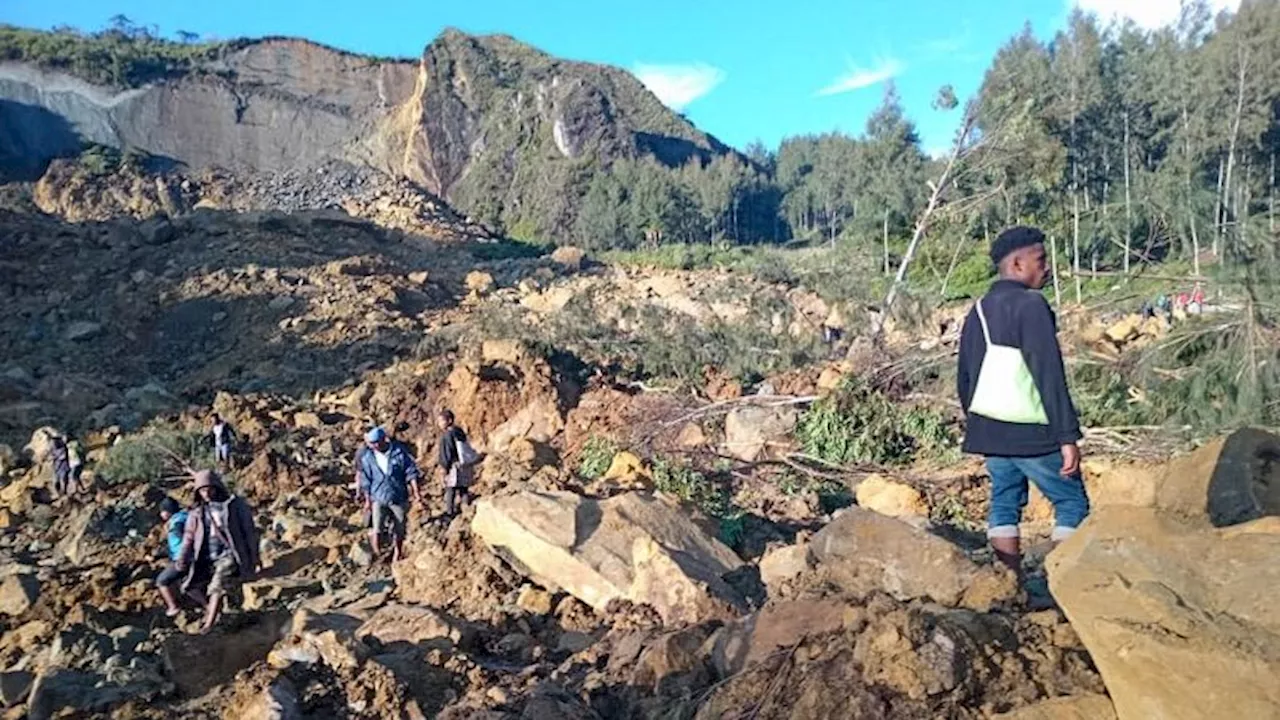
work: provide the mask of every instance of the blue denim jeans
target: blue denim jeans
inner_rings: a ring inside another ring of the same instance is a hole
[[[1038,489],[1053,505],[1055,517],[1054,539],[1060,539],[1070,534],[1087,516],[1090,506],[1081,475],[1077,473],[1069,478],[1060,475],[1063,459],[1060,451],[1036,457],[987,457],[986,464],[991,480],[991,496],[988,533],[993,537],[1018,537],[1017,529],[1029,497],[1028,480],[1035,483]]]

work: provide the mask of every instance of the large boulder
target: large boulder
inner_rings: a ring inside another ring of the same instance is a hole
[[[394,604],[381,607],[355,631],[356,638],[372,639],[384,646],[393,646],[402,643],[423,649],[438,648],[451,650],[455,647],[466,647],[473,643],[477,634],[475,629],[468,624],[426,607]]]
[[[809,544],[810,556],[825,579],[854,594],[863,595],[880,589],[899,599],[928,598],[945,605],[967,607],[982,611],[1013,598],[1016,588],[1013,574],[991,566],[981,566],[968,559],[958,547],[943,539],[896,519],[857,507],[851,507],[813,536]]]
[[[598,610],[604,610],[612,600],[623,599],[652,605],[666,623],[679,623],[726,615],[743,602],[740,596],[722,577],[743,563],[728,547],[705,534],[694,521],[673,505],[647,494],[628,493],[600,501],[565,492],[525,492],[479,500],[471,526],[473,532],[530,578],[549,590],[562,589]]]
[[[1222,530],[1150,509],[1115,506],[1098,509],[1077,532],[1050,555],[1047,562],[1051,590],[1100,670],[1121,720],[1145,718],[1280,717],[1280,607],[1273,598],[1280,581],[1280,521],[1270,517]]]
[[[747,462],[758,460],[769,454],[771,450],[789,445],[791,436],[798,421],[799,414],[793,407],[772,407],[760,405],[744,405],[729,412],[725,419],[725,450],[732,456]]]
[[[1244,429],[1209,443],[1198,450],[1169,464],[1158,487],[1154,505],[1164,513],[1197,523],[1207,522],[1216,527],[1225,527],[1272,515],[1280,515],[1280,447],[1280,437],[1258,429]]]
[[[795,645],[804,637],[835,631],[857,623],[857,608],[839,600],[824,599],[820,600],[797,600],[771,605],[746,617],[728,623],[717,630],[710,640],[711,658],[713,666],[721,678],[735,675],[744,668],[770,656],[780,649]]]

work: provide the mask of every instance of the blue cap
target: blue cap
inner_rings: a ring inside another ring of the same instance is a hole
[[[383,428],[379,426],[368,431],[365,436],[365,440],[370,443],[375,443],[380,442],[386,439],[386,433]]]

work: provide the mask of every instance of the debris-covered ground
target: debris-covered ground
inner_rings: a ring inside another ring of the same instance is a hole
[[[601,266],[568,249],[547,257],[496,259],[489,239],[442,210],[432,217],[456,224],[447,238],[372,197],[371,183],[332,169],[320,179],[223,179],[220,210],[198,207],[212,179],[157,190],[124,172],[113,186],[56,166],[33,192],[45,216],[15,203],[0,216],[0,332],[5,348],[0,397],[0,702],[10,717],[798,718],[1201,717],[1205,701],[1233,717],[1275,716],[1280,618],[1267,598],[1277,587],[1279,493],[1271,468],[1280,439],[1244,431],[1171,463],[1090,457],[1084,470],[1096,513],[1087,530],[1045,558],[1045,542],[1029,548],[1025,583],[993,561],[984,547],[984,470],[954,449],[954,409],[918,401],[899,369],[954,343],[955,319],[898,346],[824,345],[820,327],[843,325],[847,310],[804,289],[708,272],[655,272]],[[241,435],[229,484],[253,506],[265,566],[210,635],[198,635],[199,609],[168,619],[153,584],[166,552],[158,508],[165,494],[192,501],[180,464],[208,462],[203,434],[212,408]],[[372,553],[350,488],[354,455],[368,426],[382,423],[431,470],[437,409],[449,406],[485,455],[472,501],[457,518],[444,518],[438,473],[428,472],[426,505],[411,507],[406,558],[395,564]],[[88,461],[85,489],[73,498],[54,498],[43,425],[81,439]],[[717,354],[673,347],[696,336],[787,355],[760,377],[737,376]],[[280,212],[246,209],[272,194],[343,210]],[[1052,524],[1052,508],[1034,493],[1024,520],[1037,543]],[[664,363],[685,385],[653,386],[634,372]],[[1147,331],[1134,329],[1099,339],[1118,347]],[[357,199],[381,210],[354,212]]]

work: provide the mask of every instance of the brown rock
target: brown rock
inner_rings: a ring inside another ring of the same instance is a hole
[[[782,584],[808,570],[812,567],[809,556],[808,546],[804,544],[777,547],[765,553],[760,559],[758,564],[761,580],[771,593],[775,593]]]
[[[1158,488],[1154,504],[1163,512],[1190,521],[1224,527],[1238,524],[1270,515],[1280,515],[1280,464],[1274,461],[1280,454],[1280,437],[1258,429],[1246,428],[1209,443],[1195,452],[1168,464]]]
[[[1096,663],[1121,720],[1145,718],[1280,717],[1280,655],[1280,610],[1272,597],[1280,582],[1280,519],[1266,518],[1224,529],[1211,528],[1206,520],[1192,521],[1147,508],[1113,506],[1097,509],[1082,527],[1050,555],[1046,563],[1053,594]]]
[[[754,405],[744,405],[733,410],[726,416],[724,447],[729,454],[746,462],[754,461],[763,458],[776,448],[789,446],[798,418],[797,410],[789,407],[770,407]]]
[[[928,517],[929,509],[922,493],[910,486],[887,478],[878,474],[873,474],[861,480],[856,489],[856,500],[860,507],[893,517]]]
[[[709,441],[701,425],[697,423],[690,422],[685,424],[682,428],[676,439],[676,443],[681,447],[691,449],[705,447]]]
[[[770,605],[758,612],[727,624],[717,631],[710,641],[712,662],[721,679],[736,674],[748,666],[768,657],[778,649],[794,645],[805,636],[813,636],[841,629],[857,621],[857,615],[849,605],[833,600],[801,600]]]
[[[550,594],[543,590],[527,585],[522,588],[516,602],[517,606],[529,613],[542,616],[549,615],[552,610],[552,598]]]
[[[1013,598],[1016,588],[1013,574],[990,566],[980,566],[968,559],[960,549],[943,539],[896,519],[857,507],[849,507],[810,540],[810,554],[820,573],[850,593],[861,595],[880,589],[899,599],[930,598],[945,605],[966,607],[982,611]]]
[[[20,574],[8,574],[0,583],[0,614],[11,616],[19,616],[31,609],[39,598],[41,591],[40,584],[34,574],[22,573]]]
[[[994,720],[1116,720],[1116,713],[1111,701],[1106,695],[1086,694],[1054,698],[1010,712],[996,715]]]
[[[467,274],[464,282],[467,289],[471,292],[480,295],[488,293],[494,288],[495,284],[493,276],[487,272],[473,271]]]
[[[355,631],[362,623],[357,619],[341,613],[318,614],[302,608],[294,615],[288,636],[268,652],[268,663],[277,668],[283,668],[294,663],[311,664],[322,663],[334,669],[353,669],[358,667],[365,654],[364,647],[356,640]]]
[[[312,580],[284,578],[273,578],[246,583],[242,586],[243,608],[248,611],[260,610],[272,603],[282,603],[297,599],[323,594],[323,587],[319,580]]]
[[[324,424],[321,417],[317,413],[311,412],[298,412],[293,415],[293,423],[296,428],[317,429],[321,428]]]
[[[475,638],[475,630],[466,623],[426,607],[406,605],[388,605],[377,610],[355,633],[358,638],[374,638],[384,645],[406,643],[423,648],[439,647],[446,650],[469,646]]]
[[[551,255],[551,260],[567,269],[574,270],[579,270],[583,265],[587,254],[582,250],[573,246],[560,246],[555,249]]]
[[[726,606],[742,603],[739,596],[721,577],[742,564],[740,559],[719,541],[709,537],[675,506],[647,494],[627,493],[599,501],[564,492],[525,492],[482,499],[477,502],[471,530],[488,544],[514,556],[533,581],[549,590],[562,589],[602,612],[612,599],[651,603],[666,622],[695,621],[721,612]]]

